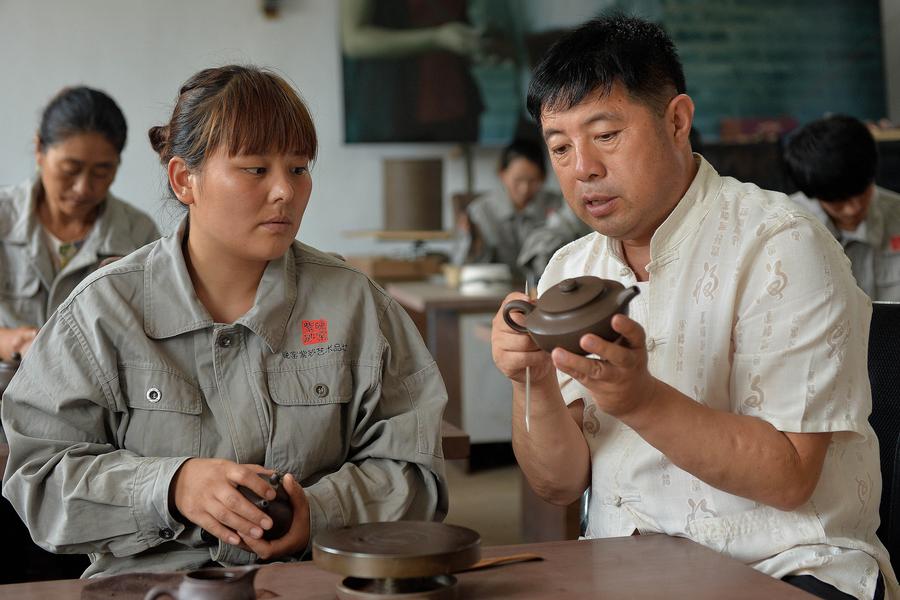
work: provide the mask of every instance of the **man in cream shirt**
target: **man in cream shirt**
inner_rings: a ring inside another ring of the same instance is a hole
[[[631,306],[631,318],[617,315],[612,324],[624,340],[614,345],[589,334],[581,339],[582,349],[604,360],[574,355],[558,348],[550,356],[495,317],[492,341],[495,363],[513,382],[513,441],[518,461],[535,491],[550,502],[566,505],[590,486],[589,538],[655,533],[687,537],[823,598],[896,598],[897,583],[886,550],[876,536],[881,485],[877,440],[867,421],[871,403],[865,360],[871,303],[854,282],[840,247],[821,224],[782,195],[720,176],[701,156],[692,154],[688,138],[694,111],[674,45],[658,26],[633,18],[615,17],[595,20],[566,35],[548,54],[536,72],[529,93],[529,110],[539,123],[568,206],[596,231],[558,250],[541,279],[539,293],[566,278],[589,274],[644,288]],[[523,422],[526,365],[531,373],[530,432]]]

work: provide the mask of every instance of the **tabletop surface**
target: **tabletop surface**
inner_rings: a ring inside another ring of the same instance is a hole
[[[462,294],[459,290],[440,283],[424,281],[413,282],[402,282],[388,283],[385,289],[389,294],[404,305],[421,312],[434,308],[440,309],[444,308],[474,311],[496,311],[507,294],[477,295]]]
[[[770,600],[814,598],[800,590],[686,539],[657,535],[618,538],[488,547],[483,549],[483,556],[488,557],[530,552],[541,555],[544,561],[512,564],[482,570],[459,573],[459,597],[468,599],[599,598],[653,599],[657,598],[728,599],[733,600],[765,598]],[[320,570],[312,563],[265,565],[256,576],[256,589],[271,592],[263,597],[284,598],[333,599],[341,576]],[[78,599],[87,581],[81,580],[58,581],[0,586],[0,599],[33,600],[51,598],[55,600]]]

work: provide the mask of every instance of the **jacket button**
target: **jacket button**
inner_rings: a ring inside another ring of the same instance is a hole
[[[230,336],[226,335],[223,335],[218,338],[218,345],[223,348],[229,348],[232,344],[232,340]]]
[[[156,403],[160,401],[161,397],[161,393],[159,389],[155,387],[153,387],[147,390],[146,397],[147,400],[152,403]]]
[[[317,384],[314,389],[315,393],[318,397],[323,398],[327,396],[329,391],[328,387],[323,384]]]
[[[171,540],[174,536],[174,531],[169,528],[161,528],[158,533],[160,538],[167,540]]]

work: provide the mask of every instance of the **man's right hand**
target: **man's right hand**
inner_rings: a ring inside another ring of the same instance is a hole
[[[17,353],[20,358],[26,354],[39,330],[34,327],[18,327],[16,328],[0,328],[0,360],[7,361],[12,361]]]
[[[257,473],[271,474],[270,470],[257,465],[239,464],[225,459],[191,458],[183,463],[171,481],[169,492],[169,502],[185,518],[228,544],[239,545],[241,541],[236,532],[246,537],[261,539],[264,531],[273,526],[272,519],[237,490],[238,485],[248,488],[262,498],[273,500],[276,495],[274,488]]]
[[[493,359],[498,369],[508,378],[514,382],[525,385],[525,378],[526,366],[531,367],[530,375],[532,384],[536,384],[554,373],[555,369],[549,354],[540,349],[534,342],[529,335],[517,332],[508,326],[503,317],[503,307],[510,301],[516,299],[528,301],[528,297],[524,294],[519,292],[513,292],[504,299],[503,304],[493,319],[491,341]],[[518,324],[524,325],[525,317],[522,313],[514,311],[510,313],[512,319]]]

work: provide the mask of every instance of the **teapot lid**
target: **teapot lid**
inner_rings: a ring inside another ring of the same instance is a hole
[[[610,282],[594,276],[583,276],[563,280],[546,291],[539,301],[539,309],[547,313],[560,313],[569,312],[580,308],[590,303],[607,290]]]

